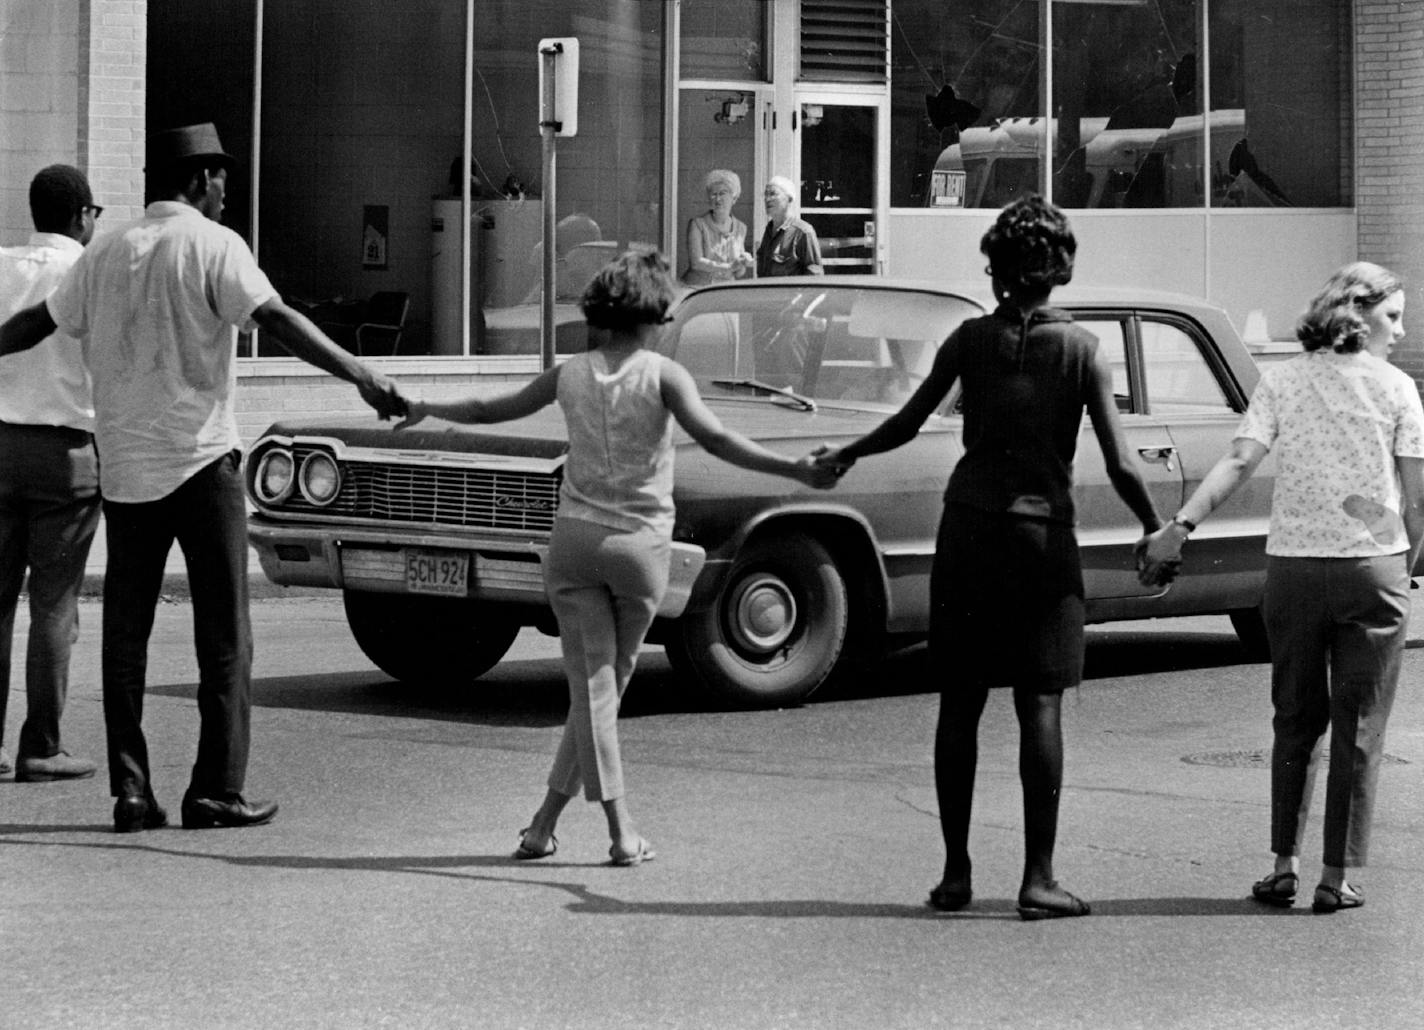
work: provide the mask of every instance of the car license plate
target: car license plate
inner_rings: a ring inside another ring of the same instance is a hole
[[[466,596],[468,583],[469,555],[463,552],[408,549],[404,551],[406,575],[406,588],[409,593],[453,596]]]

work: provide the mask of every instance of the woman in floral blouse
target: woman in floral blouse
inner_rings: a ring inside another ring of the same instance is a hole
[[[1266,367],[1229,453],[1220,459],[1170,524],[1139,542],[1141,577],[1150,584],[1171,573],[1189,535],[1251,475],[1269,450],[1276,451],[1278,464],[1267,543],[1268,567],[1263,606],[1272,659],[1273,730],[1271,843],[1275,869],[1251,888],[1257,901],[1281,907],[1293,905],[1299,881],[1299,851],[1324,730],[1331,729],[1322,875],[1312,900],[1315,913],[1330,913],[1363,905],[1362,889],[1347,880],[1347,871],[1364,866],[1385,728],[1396,688],[1408,620],[1410,576],[1424,540],[1424,415],[1415,381],[1380,357],[1403,335],[1404,292],[1398,276],[1376,265],[1358,261],[1339,270],[1312,301],[1296,330],[1306,352],[1295,360]]]

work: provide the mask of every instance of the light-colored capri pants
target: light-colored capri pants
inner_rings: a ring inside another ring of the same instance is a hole
[[[1272,851],[1279,855],[1298,855],[1325,730],[1331,729],[1325,806],[1323,862],[1333,867],[1364,867],[1387,722],[1398,682],[1409,614],[1409,578],[1404,554],[1370,558],[1269,557],[1263,610],[1273,659]]]
[[[671,545],[666,535],[650,528],[630,532],[610,528],[580,519],[561,517],[556,520],[545,569],[546,589],[558,623],[570,698],[566,727],[547,782],[550,789],[570,797],[577,795],[581,786],[588,801],[608,801],[623,797],[625,793],[616,723],[621,699],[633,673],[637,656],[668,583]]]

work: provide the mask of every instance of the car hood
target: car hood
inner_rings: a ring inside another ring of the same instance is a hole
[[[404,452],[427,451],[547,458],[559,457],[567,451],[567,432],[561,411],[551,406],[531,416],[497,425],[466,426],[430,417],[414,428],[399,430],[373,419],[306,419],[281,421],[270,426],[264,436],[329,438],[353,447],[390,449]],[[809,413],[789,406],[784,402],[758,398],[754,399],[707,399],[708,405],[725,425],[756,440],[815,441],[852,437],[868,432],[894,409],[826,408]],[[684,445],[690,439],[679,430],[676,442]]]

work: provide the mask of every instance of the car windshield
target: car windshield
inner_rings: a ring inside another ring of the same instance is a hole
[[[691,295],[679,305],[657,349],[687,367],[705,396],[778,396],[769,390],[747,390],[748,381],[826,404],[845,403],[900,406],[927,376],[939,345],[961,322],[982,312],[971,300],[926,291],[841,285],[830,280],[812,285],[753,285],[705,290]]]

